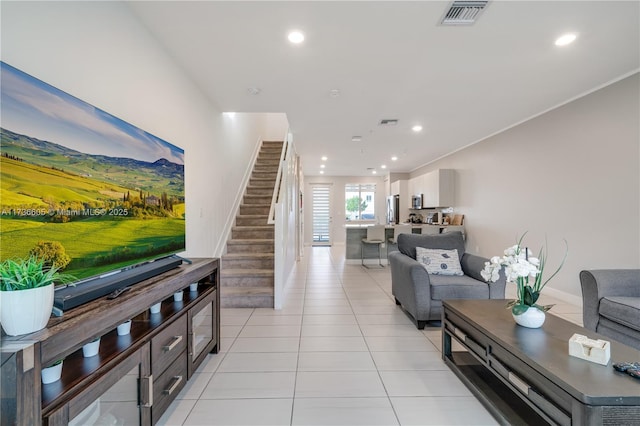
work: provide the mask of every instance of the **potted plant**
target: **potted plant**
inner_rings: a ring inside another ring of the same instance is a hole
[[[87,358],[92,357],[98,354],[99,352],[100,341],[101,337],[96,338],[90,342],[85,344],[82,348],[83,352],[83,357]]]
[[[63,364],[63,359],[60,359],[48,367],[41,369],[41,379],[43,384],[49,384],[58,381],[61,377],[62,370]]]
[[[527,247],[523,247],[524,233],[515,246],[505,248],[503,257],[495,256],[486,264],[480,275],[487,281],[496,282],[499,278],[499,273],[503,266],[507,282],[512,282],[516,284],[516,295],[517,299],[510,302],[506,307],[511,308],[513,317],[517,324],[530,328],[536,328],[541,327],[545,319],[545,313],[554,305],[539,305],[537,301],[544,287],[560,270],[564,264],[568,253],[568,247],[566,248],[564,256],[559,266],[550,277],[543,281],[543,275],[547,261],[548,254],[545,248],[541,248],[537,257],[532,256],[531,250]]]
[[[48,266],[45,259],[34,256],[28,258],[15,260],[8,259],[0,263],[0,319],[3,329],[8,335],[13,336],[31,333],[42,329],[46,326],[52,312],[54,293],[54,283],[66,280],[67,276],[60,273],[60,268],[55,265]]]

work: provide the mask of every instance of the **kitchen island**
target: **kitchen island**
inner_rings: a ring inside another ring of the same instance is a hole
[[[375,224],[345,224],[346,236],[346,255],[347,263],[356,264],[361,262],[361,250],[363,250],[362,255],[366,264],[378,264],[378,247],[375,245],[362,245],[362,239],[366,238],[367,232],[367,228]],[[382,248],[383,264],[385,264],[388,253],[397,250],[397,245],[390,242],[393,238],[394,232],[394,225],[385,225],[385,243]],[[421,235],[423,226],[431,226],[439,228],[440,233],[447,225],[411,224],[412,228],[412,233]]]

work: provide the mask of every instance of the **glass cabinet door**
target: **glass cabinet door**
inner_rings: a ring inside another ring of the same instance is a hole
[[[70,421],[68,426],[111,425],[135,425],[140,424],[140,411],[138,403],[138,389],[139,365],[135,367]]]
[[[213,322],[213,307],[211,302],[209,302],[193,315],[192,323],[193,331],[193,355],[194,359],[199,357],[207,347],[214,337]]]
[[[84,391],[67,403],[45,417],[45,423],[51,426],[63,425],[76,426],[102,425],[125,426],[150,424],[150,408],[152,404],[152,379],[150,374],[149,349],[149,343],[130,355],[109,370],[109,374],[104,375],[86,387]]]
[[[213,350],[217,342],[216,313],[216,300],[217,290],[214,290],[189,311],[189,324],[190,338],[188,375],[191,377],[198,365],[202,362],[209,352]]]

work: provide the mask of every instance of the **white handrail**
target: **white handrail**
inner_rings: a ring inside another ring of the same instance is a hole
[[[274,189],[272,196],[272,200],[268,217],[268,224],[275,224],[275,206],[278,200],[282,186],[281,181],[283,173],[283,166],[289,151],[288,146],[288,128],[287,133],[284,138],[281,153]]]

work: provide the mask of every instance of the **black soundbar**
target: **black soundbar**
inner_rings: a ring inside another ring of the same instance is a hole
[[[181,265],[183,259],[176,256],[170,256],[147,263],[90,280],[73,286],[69,286],[62,288],[56,290],[54,296],[54,307],[61,309],[63,311],[71,309],[111,293],[115,290],[132,285],[177,267]]]

